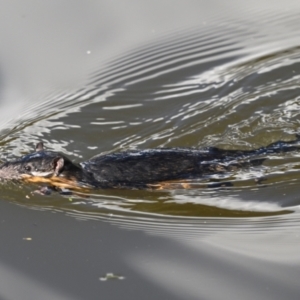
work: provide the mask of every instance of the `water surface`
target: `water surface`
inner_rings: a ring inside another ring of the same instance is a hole
[[[55,2],[28,7],[17,1],[5,6],[14,23],[9,32],[0,31],[6,45],[0,53],[2,69],[1,126],[1,159],[5,160],[30,152],[38,141],[43,141],[48,149],[63,152],[78,163],[98,154],[125,150],[164,147],[196,147],[214,146],[229,149],[255,149],[280,140],[291,141],[299,132],[299,91],[300,57],[298,19],[300,5],[296,2],[275,3],[263,2],[240,5],[232,0],[225,5],[215,0],[213,7],[200,3],[169,5],[165,2],[125,3],[115,10],[111,5],[93,2],[86,4],[77,1],[71,9]],[[266,156],[264,165],[227,174],[220,178],[205,178],[195,182],[197,188],[190,190],[155,191],[125,190],[105,190],[66,196],[55,194],[46,197],[31,194],[38,186],[11,183],[1,185],[2,237],[6,244],[0,250],[0,276],[12,285],[3,283],[0,294],[3,299],[23,299],[44,294],[50,299],[98,299],[100,293],[104,298],[147,299],[236,299],[298,299],[299,254],[299,152],[294,152]],[[215,180],[233,183],[230,187],[208,188],[206,184]],[[10,23],[6,16],[1,22]],[[263,179],[258,185],[257,177]]]

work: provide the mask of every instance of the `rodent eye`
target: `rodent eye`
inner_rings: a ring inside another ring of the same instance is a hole
[[[29,172],[30,170],[31,172],[31,167],[27,165],[27,166],[24,167],[25,170]]]

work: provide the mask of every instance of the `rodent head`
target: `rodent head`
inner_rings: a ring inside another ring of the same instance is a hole
[[[49,151],[45,151],[42,143],[38,143],[36,147],[36,151],[30,154],[24,156],[16,160],[12,161],[6,162],[0,166],[0,179],[19,179],[26,178],[31,176],[38,177],[46,177],[59,176],[67,164],[73,164],[69,159],[57,152]]]

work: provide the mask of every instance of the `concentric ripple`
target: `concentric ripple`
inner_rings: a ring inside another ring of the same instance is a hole
[[[1,159],[7,159],[30,151],[35,143],[42,140],[49,149],[63,152],[76,161],[82,161],[96,154],[127,149],[141,149],[159,147],[195,147],[214,146],[230,149],[254,149],[281,140],[292,141],[299,132],[300,94],[299,82],[300,66],[299,30],[295,23],[299,15],[294,12],[280,18],[271,14],[265,16],[271,29],[273,22],[277,32],[261,28],[266,20],[249,27],[249,21],[239,21],[223,20],[222,24],[213,23],[205,28],[193,28],[164,36],[151,43],[129,50],[102,65],[101,70],[93,73],[85,86],[77,91],[50,95],[35,105],[27,108],[22,115],[3,130]],[[245,169],[216,178],[206,178],[192,182],[196,189],[167,191],[100,191],[88,195],[52,196],[46,199],[38,195],[32,196],[27,189],[21,197],[28,199],[18,201],[24,205],[76,211],[85,219],[94,214],[107,216],[111,213],[117,214],[121,221],[123,216],[171,216],[175,218],[216,217],[255,217],[289,213],[299,205],[298,190],[300,175],[299,152],[269,155],[263,166]],[[20,194],[20,190],[11,185],[5,192],[10,199]],[[206,188],[212,182],[231,183],[232,187],[220,184],[218,188]]]

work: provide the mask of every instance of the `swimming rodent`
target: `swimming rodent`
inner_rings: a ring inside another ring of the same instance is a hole
[[[211,147],[199,149],[187,148],[163,148],[144,150],[135,150],[96,156],[84,162],[78,164],[73,162],[66,156],[58,152],[45,150],[42,142],[37,144],[36,151],[15,160],[3,163],[0,167],[0,179],[9,180],[24,180],[30,182],[44,182],[57,187],[73,189],[102,189],[119,188],[140,189],[169,187],[168,182],[202,178],[203,176],[233,171],[238,169],[262,164],[268,154],[294,151],[299,149],[298,143],[300,138],[297,134],[297,139],[289,142],[279,141],[255,150],[227,150]]]

